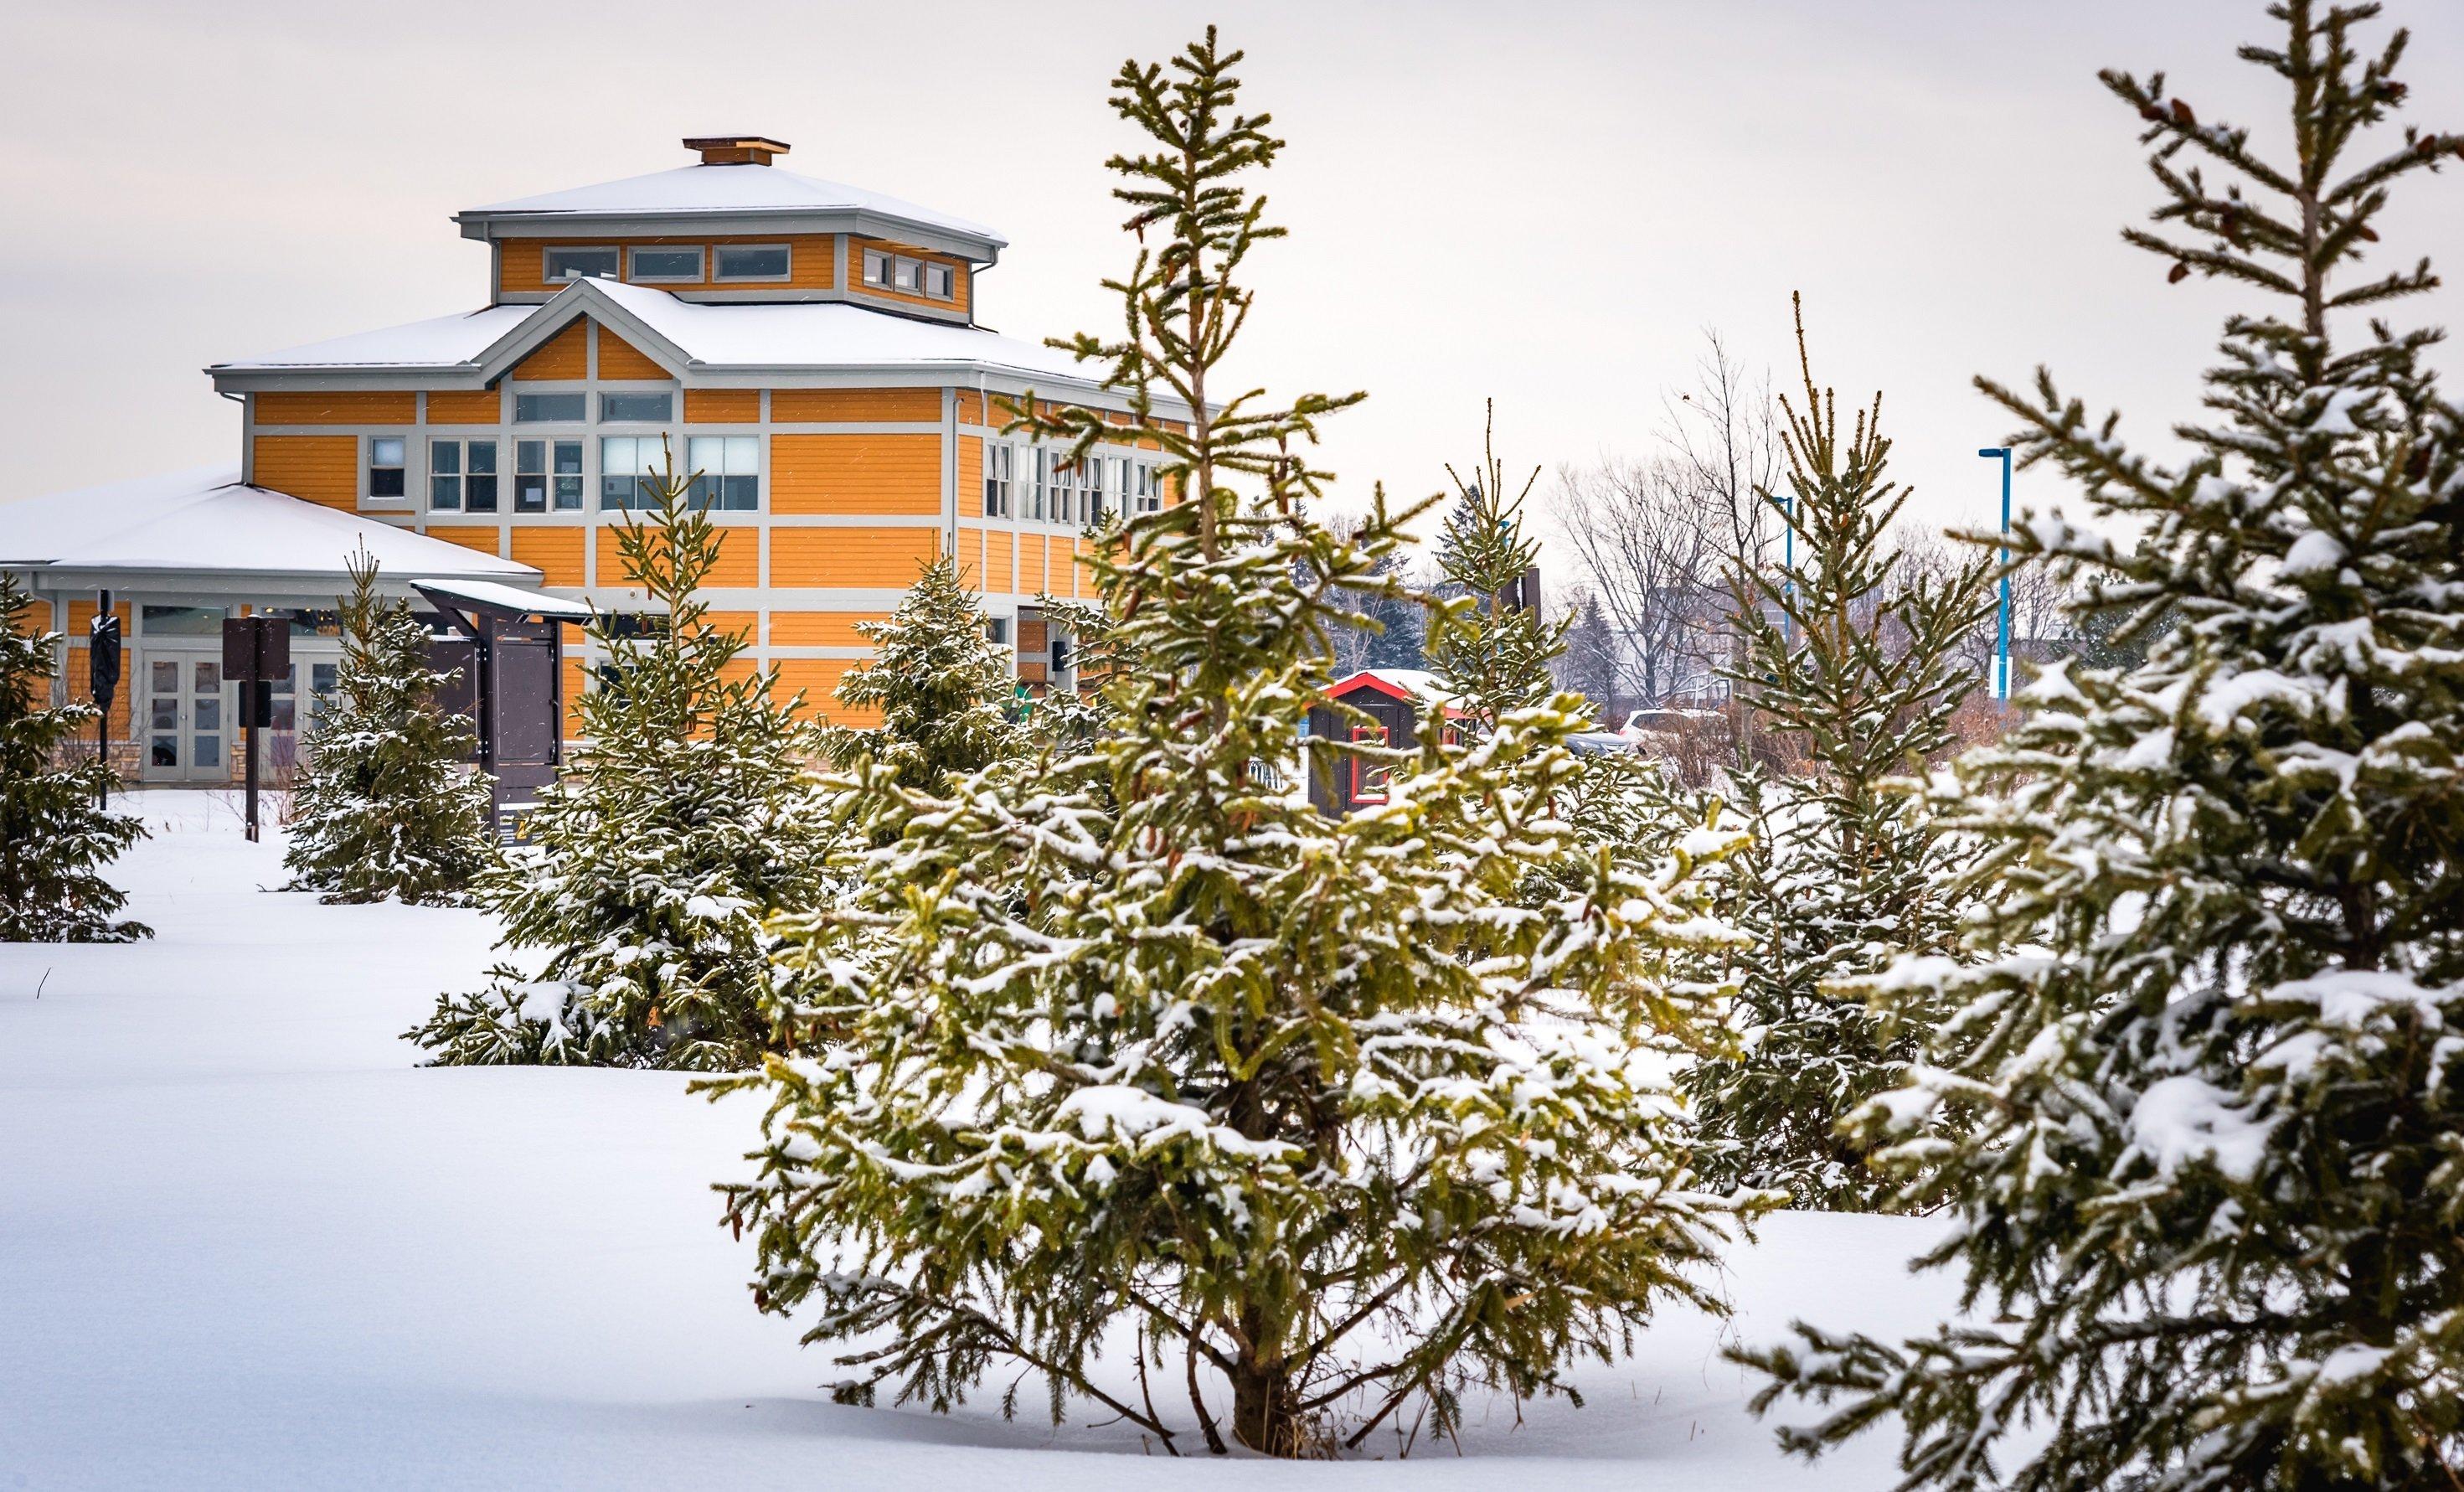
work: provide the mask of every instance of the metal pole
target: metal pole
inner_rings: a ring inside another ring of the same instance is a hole
[[[259,790],[259,770],[255,726],[259,691],[267,686],[252,679],[241,683],[242,723],[245,758],[246,836],[251,843],[259,841],[258,793]]]
[[[2004,541],[2000,550],[2002,572],[2000,577],[1993,698],[2007,702],[2011,697],[2012,675],[2011,668],[2012,586],[2009,570],[2011,555],[2009,545],[2013,473],[2013,452],[2009,447],[1980,449],[1979,457],[1998,458],[2001,464],[2001,533]]]
[[[98,716],[98,762],[103,769],[97,777],[97,807],[98,811],[107,809],[109,760],[108,754],[110,703],[100,701]],[[107,589],[98,590],[98,619],[113,615],[111,591]],[[90,694],[92,694],[94,643],[90,627],[88,658]],[[134,715],[134,705],[132,701],[132,719]]]

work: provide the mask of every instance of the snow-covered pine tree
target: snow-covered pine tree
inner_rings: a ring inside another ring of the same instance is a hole
[[[1238,103],[1237,61],[1209,35],[1162,66],[1125,64],[1113,102],[1155,145],[1114,163],[1151,250],[1123,283],[1129,337],[1072,345],[1106,364],[1185,502],[1135,519],[1093,570],[1134,668],[1107,681],[1111,728],[1074,752],[994,765],[953,798],[904,788],[877,767],[866,784],[875,822],[899,835],[849,905],[781,927],[800,950],[783,1001],[849,1013],[838,1038],[717,1086],[772,1091],[759,1179],[733,1189],[731,1219],[758,1238],[765,1309],[819,1308],[809,1340],[850,1341],[848,1400],[891,1380],[900,1394],[946,1409],[996,1368],[1046,1379],[1057,1417],[1067,1395],[1089,1396],[1177,1449],[1192,1421],[1211,1450],[1232,1441],[1279,1457],[1357,1444],[1415,1400],[1448,1434],[1469,1384],[1548,1392],[1573,1357],[1617,1351],[1658,1299],[1699,1296],[1684,1271],[1717,1248],[1728,1205],[1689,1192],[1681,1117],[1636,1046],[1643,1029],[1686,1034],[1697,1011],[1655,977],[1670,943],[1710,935],[1688,908],[1683,854],[1648,878],[1575,851],[1550,800],[1575,766],[1562,744],[1576,719],[1563,697],[1507,716],[1474,748],[1427,745],[1408,795],[1339,821],[1252,777],[1251,763],[1295,757],[1307,709],[1326,689],[1340,588],[1373,586],[1401,520],[1379,503],[1355,540],[1338,539],[1307,511],[1324,478],[1296,457],[1339,398],[1209,403],[1208,388],[1251,301],[1237,272],[1268,228],[1243,178],[1281,147]],[[1591,869],[1580,893],[1528,910],[1511,899],[1531,867],[1570,857]],[[1090,1364],[1106,1343],[1135,1352],[1139,1389],[1095,1377]],[[1118,439],[1124,428],[1061,412],[1042,431]],[[1188,1394],[1188,1418],[1167,1415],[1152,1396],[1154,1372]],[[1167,390],[1197,412],[1184,427],[1156,416]]]
[[[1908,574],[1890,534],[1909,491],[1889,479],[1880,396],[1842,426],[1834,391],[1815,382],[1798,302],[1794,311],[1803,401],[1782,398],[1787,493],[1757,495],[1797,535],[1793,562],[1774,569],[1739,562],[1732,582],[1745,652],[1730,678],[1796,767],[1781,774],[1741,764],[1730,784],[1755,842],[1727,867],[1736,900],[1724,910],[1749,941],[1737,950],[1739,1052],[1695,1064],[1683,1082],[1705,1137],[1700,1158],[1705,1179],[1727,1186],[1786,1190],[1796,1207],[1865,1210],[1879,1205],[1894,1188],[1838,1124],[1875,1094],[1899,1085],[1933,1026],[1929,1012],[1912,1005],[1877,1012],[1840,986],[1906,954],[1946,954],[1954,946],[1963,901],[1947,889],[1971,856],[1905,791],[1952,742],[1951,718],[1978,681],[1958,653],[1989,604],[1990,561],[1983,557],[1939,575]]]
[[[1008,650],[989,638],[983,612],[962,585],[956,562],[945,556],[927,564],[888,622],[859,622],[857,630],[875,645],[872,660],[843,675],[837,693],[843,704],[880,709],[881,724],[866,728],[830,726],[822,742],[830,759],[844,768],[865,753],[891,768],[901,786],[938,789],[952,776],[974,772],[1019,745],[1019,732],[1008,717],[1015,677]]]
[[[1486,737],[1507,715],[1546,704],[1557,692],[1551,665],[1562,651],[1571,618],[1546,622],[1534,597],[1526,606],[1520,589],[1537,564],[1538,546],[1522,523],[1522,507],[1540,473],[1536,466],[1509,497],[1511,482],[1494,448],[1493,400],[1485,412],[1483,457],[1466,475],[1445,468],[1457,490],[1439,539],[1437,561],[1441,586],[1451,596],[1432,612],[1426,633],[1427,664],[1448,693],[1455,729],[1476,738]]]
[[[2131,673],[2055,664],[2030,687],[2027,724],[1971,766],[1962,809],[1991,840],[2007,886],[1974,934],[1980,961],[1914,960],[1881,983],[1965,1006],[1945,1027],[1941,1062],[1864,1111],[1873,1132],[1908,1136],[1938,1102],[1969,1102],[1980,1123],[1951,1144],[1919,1137],[1888,1155],[1932,1178],[1916,1196],[1952,1198],[1958,1224],[1923,1262],[1963,1273],[1969,1320],[1893,1343],[1800,1326],[1802,1341],[1750,1355],[1775,1380],[1763,1392],[1847,1402],[1782,1440],[1808,1455],[1881,1419],[1902,1423],[1907,1485],[2046,1489],[2453,1488],[2464,1471],[2464,412],[2439,394],[2424,358],[2439,334],[2357,319],[2435,284],[2428,265],[2351,278],[2399,179],[2464,153],[2464,137],[2407,131],[2391,148],[2364,146],[2402,100],[2403,33],[2366,54],[2356,32],[2378,8],[2285,1],[2279,40],[2241,50],[2291,93],[2290,159],[2262,157],[2244,129],[2201,120],[2156,77],[2107,73],[2106,85],[2146,121],[2170,235],[2133,229],[2134,245],[2269,298],[2232,321],[2181,467],[2139,456],[2040,373],[2035,396],[1979,382],[2023,423],[2021,449],[2081,483],[2096,513],[2148,533],[2138,553],[2055,519],[2030,521],[2017,547],[2093,576],[2091,599],[2179,615]]]
[[[464,768],[473,740],[468,721],[438,706],[437,693],[453,676],[429,667],[428,634],[406,601],[378,593],[378,564],[364,549],[346,562],[353,591],[341,599],[341,649],[334,689],[317,711],[304,737],[303,763],[296,778],[286,864],[293,889],[316,891],[327,902],[363,902],[396,899],[411,904],[450,904],[461,902],[474,878],[495,860],[487,781]]]
[[[611,530],[627,580],[647,592],[654,615],[594,617],[588,634],[612,660],[601,687],[580,696],[576,757],[530,819],[530,841],[480,883],[481,900],[505,920],[504,946],[540,954],[536,973],[499,964],[482,991],[445,994],[430,1019],[410,1033],[441,1064],[559,1063],[716,1070],[754,1066],[774,1038],[759,999],[770,979],[760,918],[773,905],[814,905],[835,834],[827,796],[812,789],[805,766],[817,756],[816,730],[797,717],[803,697],[779,698],[771,673],[730,668],[747,646],[741,634],[714,627],[697,591],[719,557],[719,533],[689,497],[693,482],[671,464],[662,478],[644,479],[656,508]]]
[[[127,899],[99,872],[146,834],[139,819],[99,807],[115,777],[100,757],[61,759],[99,715],[93,704],[49,703],[61,637],[39,625],[33,601],[14,573],[0,569],[0,942],[129,942],[152,935],[142,923],[113,920]]]

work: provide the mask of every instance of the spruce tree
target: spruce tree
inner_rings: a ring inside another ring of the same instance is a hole
[[[15,573],[0,569],[0,942],[124,943],[152,935],[142,923],[113,920],[127,900],[99,871],[146,834],[137,817],[110,813],[99,805],[115,778],[100,756],[63,761],[99,714],[93,704],[49,703],[60,636],[39,626],[33,602]]]
[[[504,919],[503,946],[529,952],[534,969],[499,964],[482,991],[445,994],[429,1020],[410,1033],[441,1064],[559,1063],[715,1070],[753,1066],[774,1038],[759,1001],[770,976],[760,920],[770,906],[815,904],[834,836],[829,800],[807,780],[817,732],[799,718],[803,697],[780,698],[770,673],[733,667],[747,646],[741,634],[714,627],[697,591],[719,558],[719,532],[689,497],[693,480],[670,465],[663,477],[647,479],[656,509],[611,530],[627,581],[645,590],[655,615],[594,617],[587,632],[611,661],[603,684],[578,700],[580,746],[560,783],[542,793],[528,843],[479,883],[480,900]]]
[[[1967,855],[1904,788],[1952,744],[1951,718],[1977,682],[1957,653],[1991,602],[1984,558],[1939,575],[1908,574],[1890,534],[1910,492],[1888,479],[1889,439],[1881,432],[1881,396],[1842,427],[1835,391],[1815,385],[1798,305],[1795,314],[1803,401],[1782,398],[1786,495],[1757,495],[1796,535],[1793,561],[1774,570],[1740,562],[1733,578],[1744,656],[1730,677],[1797,768],[1777,774],[1742,763],[1730,779],[1754,844],[1730,864],[1730,920],[1750,940],[1737,950],[1739,1052],[1695,1065],[1684,1081],[1703,1130],[1702,1169],[1717,1185],[1786,1190],[1795,1207],[1867,1210],[1893,1190],[1838,1125],[1868,1099],[1899,1084],[1931,1029],[1930,1012],[1912,1004],[1873,1012],[1844,982],[1874,974],[1898,954],[1947,954],[1957,935],[1962,900],[1947,891]]]
[[[1237,62],[1210,34],[1163,66],[1125,64],[1113,102],[1155,145],[1114,164],[1150,251],[1123,283],[1128,338],[1072,345],[1108,365],[1185,502],[1134,520],[1093,568],[1131,667],[1107,679],[1109,731],[1080,746],[992,766],[955,796],[909,789],[876,766],[864,787],[869,822],[896,837],[848,904],[780,926],[793,947],[783,1020],[838,1034],[747,1079],[774,1097],[758,1180],[732,1189],[731,1219],[758,1239],[764,1308],[817,1308],[809,1339],[847,1342],[846,1399],[868,1399],[877,1384],[945,1409],[989,1374],[1043,1376],[1055,1413],[1082,1394],[1178,1448],[1192,1419],[1205,1444],[1295,1457],[1358,1444],[1416,1401],[1449,1434],[1467,1385],[1547,1392],[1573,1358],[1616,1352],[1657,1300],[1702,1297],[1687,1274],[1721,1239],[1725,1206],[1690,1192],[1680,1119],[1636,1045],[1643,1029],[1689,1033],[1698,1003],[1657,977],[1670,941],[1697,935],[1682,855],[1648,877],[1576,851],[1551,804],[1576,766],[1562,743],[1577,722],[1565,697],[1507,716],[1476,746],[1424,739],[1408,795],[1339,821],[1253,779],[1250,763],[1297,757],[1307,711],[1331,681],[1328,633],[1348,615],[1338,590],[1373,587],[1404,518],[1383,507],[1348,542],[1310,516],[1323,477],[1297,457],[1337,398],[1211,400],[1207,389],[1250,304],[1239,275],[1249,248],[1273,233],[1243,178],[1278,153],[1265,118],[1238,112]],[[1531,867],[1570,860],[1588,872],[1580,891],[1535,909],[1512,900]],[[1115,1393],[1089,1368],[1108,1338],[1136,1353],[1140,1391]],[[1120,430],[1059,411],[1039,428],[1086,437]],[[1184,428],[1155,417],[1166,390],[1197,412]],[[1189,1405],[1178,1425],[1154,1399],[1156,1375]],[[1229,1427],[1204,1402],[1206,1382],[1229,1385]]]
[[[1485,424],[1483,458],[1467,476],[1446,467],[1457,490],[1439,539],[1438,564],[1442,589],[1453,593],[1432,617],[1427,634],[1427,661],[1449,694],[1457,730],[1485,737],[1507,714],[1543,705],[1556,694],[1551,663],[1562,653],[1570,619],[1545,622],[1534,596],[1525,606],[1520,588],[1537,564],[1538,546],[1522,523],[1522,507],[1540,473],[1537,466],[1510,497],[1506,468],[1494,451],[1493,402]]]
[[[2406,130],[2399,144],[2367,144],[2402,100],[2403,32],[2366,54],[2358,33],[2377,8],[2286,2],[2280,40],[2241,50],[2291,93],[2290,158],[2260,154],[2244,129],[2202,121],[2162,78],[2107,73],[2106,85],[2147,122],[2164,229],[2124,235],[2176,267],[2251,290],[2258,305],[2232,319],[2182,465],[2140,456],[2040,372],[2034,395],[1979,381],[2023,425],[2019,449],[2079,482],[2096,513],[2148,534],[2138,552],[2052,517],[2025,524],[2015,547],[2090,576],[2090,599],[2179,617],[2128,673],[2057,662],[2030,686],[2025,725],[1969,766],[1954,804],[1990,842],[2005,889],[1971,938],[1979,962],[1905,962],[1881,983],[1961,1005],[1930,1067],[1859,1116],[1919,1177],[1911,1199],[1948,1198],[1958,1224],[1921,1262],[1963,1275],[1969,1320],[1894,1343],[1801,1327],[1799,1343],[1751,1354],[1782,1392],[1845,1404],[1783,1440],[1808,1455],[1885,1416],[1902,1421],[1907,1484],[1964,1488],[2453,1488],[2464,1471],[2464,416],[2424,367],[2437,332],[2360,321],[2436,283],[2428,266],[2352,276],[2400,179],[2464,153],[2460,137]],[[1919,1133],[1929,1107],[1966,1102],[1980,1123],[1950,1144]]]
[[[945,557],[927,564],[888,622],[859,622],[857,630],[875,645],[874,658],[843,676],[836,694],[844,705],[880,709],[882,722],[872,728],[832,727],[824,737],[829,759],[844,768],[862,753],[890,768],[902,787],[932,788],[979,769],[1016,746],[1017,732],[1007,714],[1014,682],[1014,667],[1006,649],[989,639],[982,611],[962,585],[955,560]]]
[[[474,740],[470,723],[437,704],[437,693],[454,675],[429,667],[427,632],[405,600],[379,595],[377,562],[363,550],[347,563],[353,592],[340,600],[342,649],[334,688],[304,733],[302,765],[295,783],[286,867],[292,874],[291,889],[318,891],[326,902],[365,902],[395,899],[413,905],[460,902],[474,877],[495,860],[487,779],[463,768]]]

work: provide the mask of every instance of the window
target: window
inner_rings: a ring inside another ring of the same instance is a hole
[[[533,513],[547,511],[552,498],[554,508],[560,511],[579,510],[583,505],[583,443],[579,440],[524,440],[517,442],[516,512]]]
[[[863,283],[869,287],[944,300],[955,300],[955,270],[951,267],[880,250],[864,250],[862,269]]]
[[[602,509],[621,509],[655,506],[656,501],[648,479],[660,475],[664,467],[664,442],[657,437],[609,436],[601,438]]]
[[[1086,523],[1092,524],[1103,522],[1106,510],[1106,475],[1111,459],[1098,457],[1090,458],[1085,465],[1086,493],[1083,504]]]
[[[1151,514],[1161,511],[1162,485],[1160,476],[1155,467],[1143,463],[1133,463],[1133,468],[1134,485],[1133,511],[1139,514]]]
[[[621,253],[617,247],[549,247],[544,250],[544,278],[549,283],[583,278],[619,278]]]
[[[407,498],[406,459],[407,441],[399,437],[371,437],[367,445],[366,495],[369,499],[401,501]]]
[[[1350,760],[1350,801],[1353,804],[1382,804],[1388,801],[1391,766],[1369,762],[1356,755]],[[1349,735],[1354,744],[1381,747],[1388,744],[1388,733],[1385,727],[1374,725],[1354,725]]]
[[[694,473],[691,497],[697,507],[733,511],[752,511],[758,508],[759,437],[747,435],[692,436],[688,442],[689,463]]]
[[[332,609],[315,609],[294,608],[286,612],[290,634],[295,640],[306,637],[339,637],[341,633],[340,612]]]
[[[672,418],[673,396],[670,391],[654,392],[603,392],[600,397],[600,417],[604,423],[665,423]]]
[[[1045,521],[1047,511],[1050,461],[1050,452],[1037,447],[1034,452],[1032,490],[1028,517],[1037,522]]]
[[[142,633],[148,636],[183,635],[187,636],[220,635],[226,612],[224,608],[209,607],[145,605],[141,610]]]
[[[1051,491],[1049,508],[1050,521],[1057,523],[1072,523],[1078,494],[1078,478],[1076,466],[1064,462],[1056,454],[1051,464]]]
[[[715,272],[713,278],[719,281],[781,281],[791,278],[791,246],[781,245],[720,245],[715,250]]]
[[[988,517],[1006,517],[1010,515],[1014,476],[1015,447],[1007,444],[988,442],[984,445],[983,467],[983,514]]]
[[[582,392],[518,393],[515,394],[515,422],[519,423],[581,423],[587,418],[587,395]]]
[[[498,510],[496,443],[494,439],[435,439],[430,441],[430,509],[444,511],[494,512]]]
[[[698,281],[703,278],[703,250],[696,246],[684,248],[663,247],[639,247],[629,250],[631,279],[642,281],[674,280]]]
[[[1006,617],[988,617],[985,623],[987,641],[997,645],[1008,645],[1011,641],[1012,620]]]

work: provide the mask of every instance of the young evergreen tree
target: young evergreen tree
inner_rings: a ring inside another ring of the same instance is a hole
[[[146,834],[139,819],[99,806],[115,778],[100,757],[60,760],[99,717],[93,704],[49,704],[60,635],[39,626],[33,601],[14,573],[0,569],[0,942],[124,943],[152,935],[142,923],[113,920],[127,899],[99,872]]]
[[[1949,953],[1957,937],[1963,901],[1947,890],[1969,856],[1902,786],[1952,745],[1951,718],[1977,681],[1957,654],[1991,600],[1985,558],[1939,575],[1906,575],[1890,533],[1909,491],[1889,479],[1880,396],[1842,428],[1834,391],[1815,383],[1798,304],[1795,314],[1803,402],[1782,399],[1787,494],[1759,496],[1797,535],[1793,562],[1774,570],[1740,564],[1734,580],[1745,656],[1732,674],[1741,694],[1800,765],[1788,775],[1741,767],[1731,781],[1755,842],[1727,868],[1736,898],[1728,916],[1749,940],[1737,952],[1739,1053],[1696,1064],[1684,1080],[1704,1134],[1702,1169],[1717,1185],[1785,1190],[1796,1207],[1864,1210],[1880,1204],[1893,1189],[1839,1123],[1877,1093],[1899,1085],[1931,1030],[1929,1013],[1913,1005],[1874,1012],[1841,983],[1876,973],[1897,955]]]
[[[1991,841],[2006,888],[1973,936],[1978,962],[1911,961],[1881,983],[1962,1004],[1932,1067],[1861,1115],[1873,1134],[1908,1137],[1936,1102],[1969,1102],[1981,1122],[1949,1143],[1918,1135],[1891,1154],[1922,1174],[1912,1199],[1950,1199],[1959,1224],[1923,1262],[1962,1272],[1969,1320],[1894,1344],[1800,1326],[1800,1342],[1750,1354],[1782,1392],[1846,1404],[1783,1441],[1809,1454],[1886,1416],[1902,1422],[1907,1484],[1963,1488],[2453,1488],[2464,1467],[2464,412],[2441,396],[2424,361],[2438,333],[2353,321],[2436,283],[2427,266],[2350,278],[2400,178],[2464,153],[2464,137],[2409,131],[2391,148],[2364,145],[2402,100],[2403,32],[2368,55],[2356,33],[2377,8],[2283,3],[2280,40],[2241,50],[2291,92],[2291,158],[2262,157],[2242,128],[2205,122],[2157,77],[2107,73],[2106,85],[2146,121],[2170,235],[2133,229],[2134,245],[2271,299],[2232,320],[2182,466],[2137,455],[2040,373],[2035,396],[1979,382],[2024,424],[2021,449],[2079,481],[2098,514],[2146,529],[2138,553],[2051,518],[2025,525],[2017,547],[2092,575],[2091,597],[2179,615],[2130,673],[2056,664],[2032,685],[2025,726],[1973,762],[1957,805]],[[2213,186],[2185,153],[2227,173]]]
[[[972,773],[1018,746],[1019,732],[1009,718],[1015,668],[1005,647],[990,640],[982,611],[962,585],[956,562],[946,557],[928,563],[889,621],[858,623],[857,631],[875,645],[874,658],[842,677],[837,695],[846,706],[879,708],[883,722],[871,728],[830,727],[823,739],[829,758],[843,768],[866,753],[891,768],[901,787],[938,788],[952,777]]]
[[[597,615],[588,634],[612,660],[611,678],[577,701],[581,745],[565,773],[530,819],[530,842],[480,883],[481,900],[505,920],[504,946],[536,952],[537,972],[499,964],[482,991],[444,994],[430,1019],[410,1033],[441,1064],[559,1063],[716,1070],[754,1066],[774,1036],[759,1001],[770,978],[760,919],[772,905],[815,905],[834,835],[828,799],[806,780],[817,732],[798,718],[803,697],[779,698],[771,674],[731,668],[747,646],[741,634],[713,627],[697,591],[719,557],[719,535],[671,462],[663,478],[644,479],[657,504],[649,519],[611,529],[626,574],[662,613],[640,619]]]
[[[468,721],[438,706],[436,692],[453,677],[429,667],[427,632],[406,601],[378,594],[376,560],[363,550],[347,562],[353,592],[341,600],[342,647],[334,688],[304,734],[303,764],[296,779],[286,864],[294,889],[319,891],[327,902],[364,902],[397,899],[412,905],[460,902],[475,876],[494,861],[487,780],[463,768],[474,739]]]
[[[1483,458],[1467,477],[1446,467],[1457,490],[1439,540],[1438,566],[1443,589],[1454,593],[1432,616],[1427,637],[1428,664],[1449,693],[1456,729],[1480,737],[1491,734],[1507,715],[1545,704],[1557,693],[1551,665],[1562,652],[1570,619],[1545,622],[1536,598],[1522,595],[1526,577],[1537,568],[1538,546],[1522,525],[1522,506],[1539,476],[1537,466],[1509,498],[1507,475],[1494,449],[1493,401],[1485,423]]]
[[[1576,851],[1551,800],[1575,766],[1562,742],[1577,722],[1562,697],[1507,716],[1475,746],[1426,741],[1408,795],[1339,821],[1256,779],[1250,764],[1298,757],[1305,714],[1331,681],[1328,633],[1398,540],[1382,500],[1356,539],[1339,540],[1306,510],[1324,479],[1294,456],[1343,399],[1309,396],[1284,407],[1207,391],[1251,302],[1238,272],[1270,228],[1242,177],[1277,155],[1265,118],[1238,112],[1237,62],[1210,34],[1163,66],[1125,64],[1113,103],[1155,145],[1113,163],[1150,251],[1123,283],[1128,338],[1072,345],[1106,364],[1185,501],[1133,521],[1093,567],[1131,668],[1106,680],[1110,729],[1081,746],[993,766],[953,797],[905,788],[877,767],[865,784],[870,822],[897,837],[848,906],[791,923],[787,1022],[817,1007],[844,1013],[838,1038],[720,1087],[765,1086],[774,1097],[758,1180],[733,1189],[732,1219],[758,1238],[765,1309],[820,1308],[810,1339],[850,1342],[856,1401],[881,1383],[944,1409],[998,1366],[1044,1376],[1053,1402],[1083,1394],[1177,1447],[1193,1421],[1207,1445],[1296,1457],[1356,1444],[1417,1400],[1450,1433],[1467,1384],[1547,1392],[1573,1357],[1616,1351],[1657,1299],[1701,1296],[1684,1272],[1715,1250],[1728,1206],[1689,1192],[1680,1116],[1636,1048],[1643,1028],[1688,1034],[1696,1004],[1661,987],[1657,969],[1671,942],[1708,935],[1689,908],[1683,855],[1649,878]],[[1512,900],[1530,868],[1569,860],[1589,868],[1581,892],[1534,909]],[[1140,1391],[1111,1391],[1089,1366],[1115,1328],[1136,1354]],[[1089,440],[1123,429],[1058,411],[1037,428]],[[1150,1392],[1156,1372],[1188,1392],[1177,1427]],[[1228,1435],[1204,1397],[1206,1381],[1229,1386]],[[1160,417],[1167,393],[1196,412],[1184,425]]]

